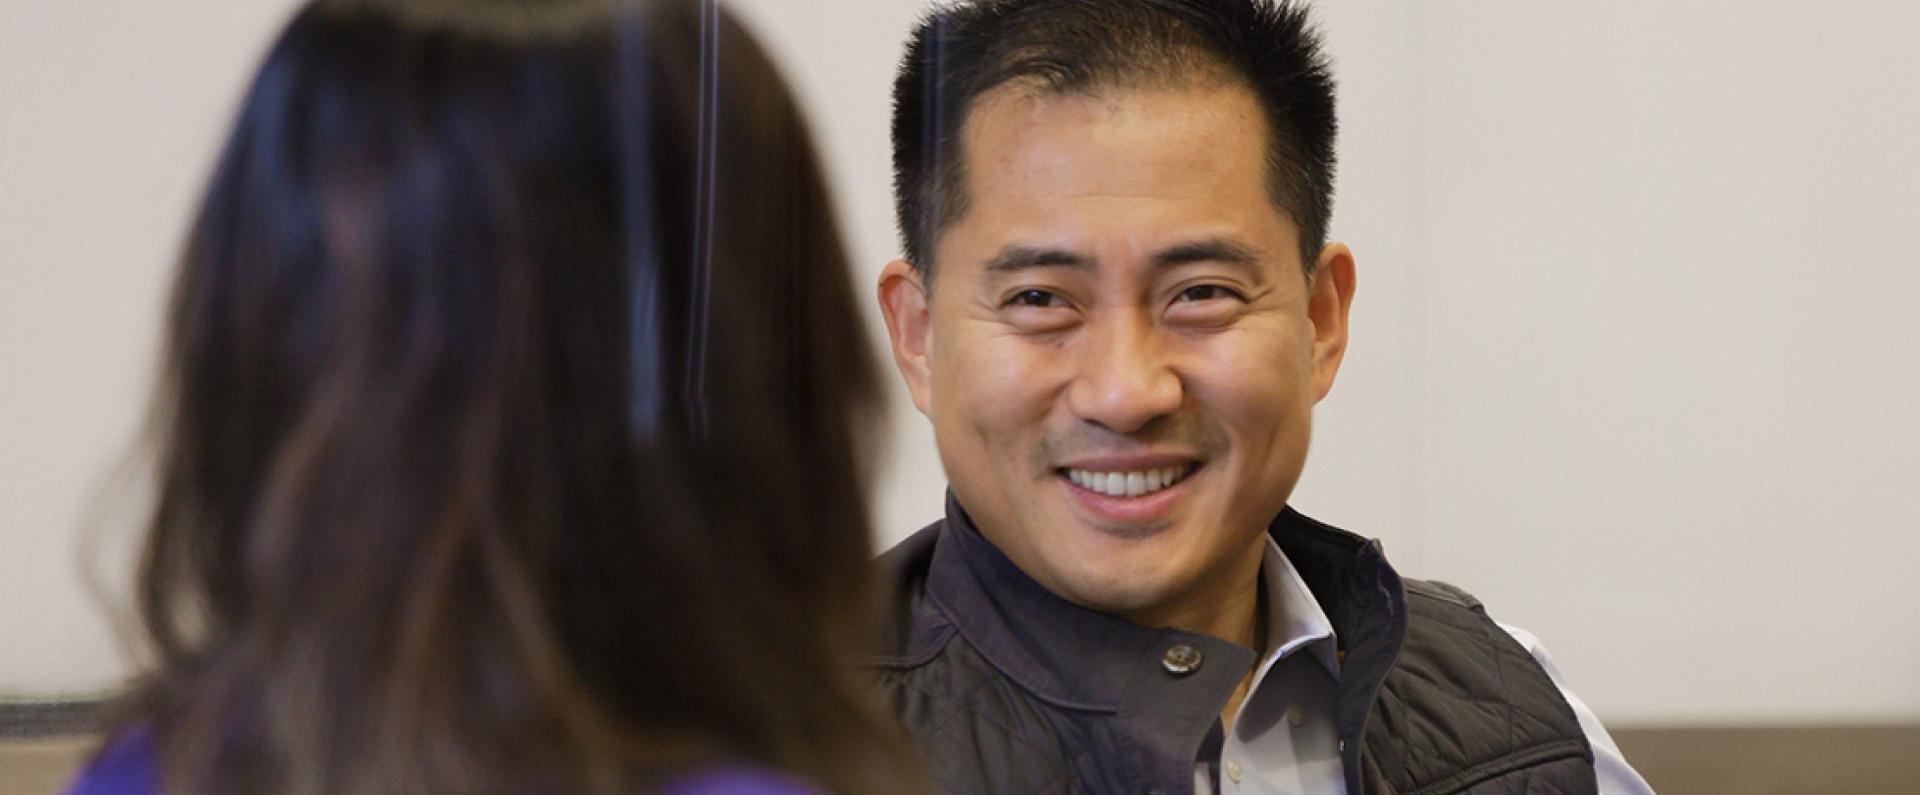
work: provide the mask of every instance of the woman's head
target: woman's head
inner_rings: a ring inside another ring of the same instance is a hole
[[[659,773],[716,753],[795,768],[837,788],[867,787],[851,770],[884,768],[883,742],[836,662],[862,622],[866,544],[859,437],[877,392],[821,176],[796,107],[754,42],[709,2],[319,0],[301,10],[272,49],[247,96],[190,233],[170,319],[159,420],[160,487],[140,596],[160,664],[135,705],[154,726],[169,777],[217,789],[415,790],[586,783]]]

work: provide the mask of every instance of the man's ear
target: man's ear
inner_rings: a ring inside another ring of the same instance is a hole
[[[894,360],[906,383],[915,407],[924,415],[929,414],[931,394],[929,356],[932,332],[928,292],[919,273],[905,260],[894,260],[884,267],[879,280],[877,294],[887,329]]]
[[[1351,251],[1344,243],[1330,243],[1320,253],[1309,287],[1308,316],[1314,327],[1314,340],[1312,349],[1313,381],[1316,403],[1330,392],[1343,359],[1349,336],[1349,312],[1356,285],[1355,261]]]

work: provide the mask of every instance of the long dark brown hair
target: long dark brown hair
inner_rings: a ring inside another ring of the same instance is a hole
[[[557,0],[316,0],[300,10],[271,49],[249,90],[188,237],[167,331],[157,423],[159,491],[136,596],[156,660],[125,705],[122,729],[150,732],[168,791],[216,793],[630,791],[703,765],[740,761],[785,769],[836,793],[897,791],[905,779],[896,741],[844,664],[868,624],[862,415],[877,410],[876,378],[849,287],[847,263],[807,131],[777,72],[747,34],[710,2]]]

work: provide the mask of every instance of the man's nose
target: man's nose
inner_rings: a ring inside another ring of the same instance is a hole
[[[1157,418],[1175,413],[1183,402],[1183,386],[1177,373],[1171,368],[1167,353],[1152,323],[1142,317],[1109,317],[1086,328],[1078,350],[1074,352],[1075,379],[1068,393],[1069,408],[1079,419],[1094,423],[1117,433],[1135,433]]]

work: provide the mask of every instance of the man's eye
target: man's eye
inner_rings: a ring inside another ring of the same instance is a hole
[[[1179,300],[1190,301],[1203,301],[1217,299],[1233,298],[1237,296],[1231,290],[1219,285],[1198,285],[1188,288],[1180,293]]]
[[[1022,291],[1016,294],[1007,302],[1007,306],[1021,306],[1043,308],[1059,306],[1059,299],[1053,294],[1043,290],[1033,289]]]

